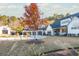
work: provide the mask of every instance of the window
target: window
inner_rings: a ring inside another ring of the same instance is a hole
[[[22,35],[26,35],[26,32],[22,32]]]
[[[19,35],[22,35],[22,32],[19,32]]]
[[[51,35],[51,31],[47,31],[49,32],[46,34]]]
[[[11,32],[11,35],[16,35],[16,32]]]
[[[73,27],[70,29],[79,29],[79,27]]]
[[[29,32],[27,33],[31,35],[31,32]]]
[[[62,27],[61,30],[63,32],[67,32],[67,27]]]
[[[36,35],[36,32],[33,32],[33,35]]]
[[[42,35],[42,31],[38,31],[38,35]]]
[[[3,29],[2,32],[4,34],[8,34],[8,30],[7,29]]]
[[[62,32],[66,32],[66,29],[62,29]]]

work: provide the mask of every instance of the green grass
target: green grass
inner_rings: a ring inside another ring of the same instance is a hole
[[[38,44],[30,44],[26,43],[27,41],[26,40],[22,40],[18,41],[17,46],[11,51],[9,55],[17,56],[21,56],[24,55],[22,56],[33,55],[31,56],[35,55],[34,56],[38,55],[38,57],[41,53],[51,51],[52,49],[52,51],[60,49],[70,48],[73,47],[74,48],[75,47],[79,47],[79,38],[77,37],[72,37],[74,38],[70,37],[48,37],[44,39],[43,38],[44,43]],[[9,41],[0,41],[0,55],[8,55],[8,53],[11,48],[16,41],[11,41],[7,40]],[[43,53],[42,55],[44,55]]]
[[[11,35],[7,35],[9,36],[2,35],[4,36],[0,36],[0,38],[10,38],[15,37],[17,36]]]

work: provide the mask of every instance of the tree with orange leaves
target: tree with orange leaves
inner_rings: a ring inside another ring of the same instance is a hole
[[[40,24],[40,17],[37,4],[36,3],[32,3],[28,6],[25,6],[25,11],[24,15],[25,17],[24,22],[28,25],[30,29],[34,30],[38,30],[38,28]]]

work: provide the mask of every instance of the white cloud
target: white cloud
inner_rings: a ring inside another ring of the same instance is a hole
[[[45,15],[42,15],[46,17],[51,16],[55,13],[59,14],[63,14],[70,13],[70,14],[74,13],[79,12],[79,4],[74,4],[67,6],[69,5],[65,6],[62,4],[41,4],[40,6],[41,10],[44,14]],[[65,3],[65,5],[66,5],[66,4]]]
[[[52,4],[52,6],[51,7],[55,9],[59,9],[63,7],[62,5],[58,4]]]
[[[64,4],[59,4],[55,3],[57,4],[53,3],[39,3],[38,5],[41,12],[39,13],[43,13],[42,17],[46,17],[51,16],[55,13],[59,14],[72,13],[79,12],[79,4],[72,4],[69,8],[68,4],[67,6],[62,5]],[[18,16],[24,12],[24,6],[26,5],[30,5],[30,3],[22,4],[12,4],[14,3],[10,4],[5,3],[3,4],[4,3],[0,4],[0,14],[5,14],[9,15],[7,14],[12,15],[16,15],[14,16],[18,15]],[[65,5],[66,5],[66,4],[65,3]]]
[[[77,5],[72,5],[72,7],[70,8],[66,8],[65,11],[66,13],[66,11],[72,14],[73,13],[79,12],[79,6]]]

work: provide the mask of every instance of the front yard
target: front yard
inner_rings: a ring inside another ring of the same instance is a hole
[[[0,41],[0,55],[4,55],[7,56],[7,55],[13,55],[13,56],[22,56],[23,55],[23,56],[27,56],[27,55],[45,55],[45,54],[43,54],[43,52],[54,51],[59,49],[74,48],[74,47],[79,47],[79,37],[59,37],[59,36],[58,37],[57,36],[53,36],[51,37],[50,36],[45,38],[45,39],[42,40],[42,39],[38,41],[41,41],[40,43],[28,43],[28,41],[27,40],[11,41],[10,40]],[[13,48],[14,43],[16,43],[15,45],[14,48]],[[11,50],[13,48],[13,50]],[[16,42],[17,42],[17,43]]]

